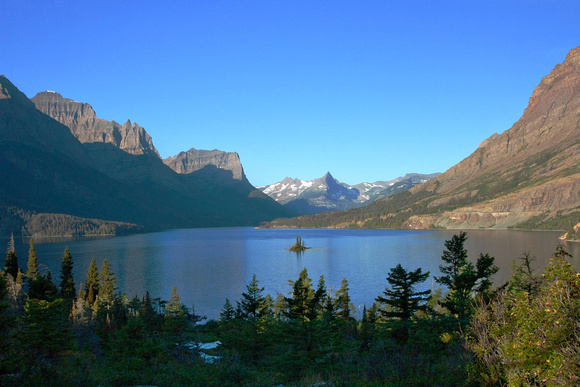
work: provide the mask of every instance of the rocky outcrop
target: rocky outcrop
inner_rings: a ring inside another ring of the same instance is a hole
[[[46,91],[37,94],[31,100],[39,110],[68,127],[76,138],[83,143],[90,143],[99,142],[112,144],[128,153],[138,155],[145,154],[159,156],[148,133],[140,126],[127,120],[123,125],[113,121],[108,121],[98,118],[93,108],[88,104],[79,102],[63,97],[58,93],[51,91]]]
[[[207,166],[214,166],[220,169],[231,171],[234,179],[238,180],[247,181],[238,153],[232,152],[226,152],[218,150],[198,150],[193,148],[185,152],[181,152],[175,156],[164,159],[163,162],[172,169],[178,173],[183,174],[189,174],[202,169]]]

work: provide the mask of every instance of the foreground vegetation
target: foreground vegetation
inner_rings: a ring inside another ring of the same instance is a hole
[[[577,385],[580,374],[580,276],[567,261],[568,254],[562,247],[557,250],[541,276],[533,271],[532,258],[525,254],[515,267],[509,282],[493,291],[490,278],[497,272],[493,257],[482,253],[473,265],[464,248],[466,233],[459,233],[446,242],[442,256],[441,275],[434,280],[448,290],[416,290],[430,275],[420,268],[408,269],[399,264],[386,273],[386,286],[374,305],[364,310],[361,320],[356,320],[346,278],[335,292],[328,290],[322,276],[315,285],[304,268],[296,280],[289,282],[290,293],[273,297],[265,293],[255,276],[235,305],[226,299],[218,321],[205,321],[182,304],[175,287],[168,301],[154,300],[146,293],[141,299],[129,299],[117,289],[115,276],[106,259],[99,268],[92,260],[85,282],[77,292],[72,275],[73,259],[67,248],[63,256],[58,287],[49,273],[40,273],[32,239],[30,247],[26,274],[18,270],[18,257],[10,245],[0,282],[0,385],[7,385],[253,385],[440,385]],[[216,349],[202,350],[200,342],[221,342]]]

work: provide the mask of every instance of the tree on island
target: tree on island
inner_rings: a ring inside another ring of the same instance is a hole
[[[310,248],[305,246],[305,242],[302,240],[300,236],[297,236],[296,239],[296,243],[288,248],[289,251],[300,252]]]

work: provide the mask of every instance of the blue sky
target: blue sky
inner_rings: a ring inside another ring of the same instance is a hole
[[[571,49],[580,45],[580,1],[408,1],[218,1],[50,1],[0,0],[0,71],[30,98],[40,91],[54,90],[66,97],[91,104],[99,117],[109,120],[137,122],[147,130],[163,158],[191,148],[239,152],[248,179],[255,185],[274,183],[288,176],[312,180],[329,171],[338,179],[349,184],[391,179],[409,172],[443,172],[473,152],[489,135],[509,129],[520,117],[535,87]]]

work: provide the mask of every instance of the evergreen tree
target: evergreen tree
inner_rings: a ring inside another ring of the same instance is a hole
[[[73,274],[73,266],[74,262],[68,247],[66,246],[64,254],[62,258],[61,269],[61,274],[60,293],[63,298],[68,299],[74,299],[76,295],[76,291],[74,283]]]
[[[287,306],[286,316],[290,319],[308,319],[310,320],[313,314],[312,309],[312,302],[315,293],[312,287],[312,282],[308,275],[307,270],[305,267],[301,272],[297,281],[294,282],[290,281],[290,285],[293,287],[291,297],[286,297],[285,299]]]
[[[335,298],[336,305],[338,312],[338,316],[347,321],[350,317],[351,311],[351,300],[349,294],[348,282],[345,277],[341,282],[341,286],[336,293]]]
[[[28,270],[26,275],[29,281],[33,280],[34,278],[40,274],[38,270],[38,263],[36,254],[34,246],[34,242],[32,238],[31,237],[29,244],[30,244],[28,260],[27,267]]]
[[[533,297],[540,291],[541,277],[536,274],[532,264],[534,258],[529,255],[529,253],[524,253],[521,258],[521,264],[517,266],[515,262],[512,263],[512,276],[508,283],[508,289],[513,292],[517,292],[521,291],[525,292],[529,298]]]
[[[53,301],[49,301],[36,299],[30,299],[26,302],[25,309],[25,315],[20,321],[23,325],[23,329],[20,333],[23,345],[23,350],[29,354],[28,358],[32,365],[36,365],[44,358],[50,359],[57,355],[65,349],[71,344],[70,323],[67,317],[67,312],[62,299],[57,299]]]
[[[485,294],[491,287],[491,276],[499,270],[494,264],[494,257],[487,255],[480,254],[475,267],[468,261],[467,250],[463,247],[467,238],[465,232],[460,232],[444,243],[447,250],[444,251],[441,258],[447,265],[440,265],[440,270],[444,275],[435,278],[435,281],[446,286],[449,290],[443,300],[440,300],[440,305],[448,309],[452,314],[456,314],[460,319],[464,319],[470,316],[473,310],[472,305],[473,297],[475,292]]]
[[[236,312],[228,298],[227,297],[221,312],[219,313],[220,317],[220,321],[228,321],[233,320],[236,316]]]
[[[265,314],[265,298],[262,293],[263,293],[264,289],[262,286],[260,289],[255,273],[249,285],[246,286],[246,292],[242,293],[242,297],[239,304],[242,319],[243,318],[250,318],[254,319],[261,317]]]
[[[179,295],[177,292],[176,286],[174,286],[172,290],[170,298],[168,302],[164,307],[165,311],[165,316],[172,318],[178,317],[179,315],[183,313],[183,306]]]
[[[309,314],[307,317],[311,320],[313,320],[324,311],[324,307],[327,296],[327,291],[325,281],[323,276],[321,275],[319,280],[318,285],[311,302],[309,306]]]
[[[11,235],[8,245],[7,250],[7,252],[13,252],[15,251],[15,247],[14,236],[12,232]]]
[[[8,366],[8,362],[11,357],[11,352],[15,346],[13,344],[9,334],[10,330],[14,324],[14,319],[11,315],[9,307],[10,307],[10,302],[8,296],[7,282],[4,274],[0,270],[0,337],[3,337],[0,341],[0,375],[5,375],[9,371]]]
[[[16,279],[18,275],[19,270],[18,265],[18,258],[16,252],[12,251],[8,251],[6,257],[4,270],[7,275],[11,275],[13,279]]]
[[[110,267],[108,259],[104,259],[103,263],[99,272],[98,281],[98,294],[96,300],[101,304],[111,306],[117,297],[117,279]]]
[[[99,292],[99,286],[98,269],[94,257],[93,257],[90,264],[87,275],[87,280],[85,286],[85,294],[88,304],[92,305],[96,299]]]
[[[148,326],[154,325],[157,315],[153,307],[152,301],[149,292],[147,291],[142,301],[140,310],[139,314],[141,318],[145,321]]]
[[[391,268],[386,280],[390,285],[390,290],[388,286],[384,292],[385,297],[379,296],[376,299],[377,302],[391,306],[391,310],[381,310],[381,314],[386,318],[396,317],[405,320],[409,319],[416,311],[426,309],[426,304],[420,305],[421,302],[428,301],[430,290],[419,292],[415,292],[414,287],[418,284],[423,282],[429,277],[429,272],[423,274],[421,267],[414,271],[407,272],[399,263],[395,268]]]
[[[29,299],[33,299],[49,301],[53,301],[57,299],[59,295],[59,291],[57,287],[51,279],[50,271],[46,276],[42,275],[38,275],[29,281],[28,291],[28,295]]]

